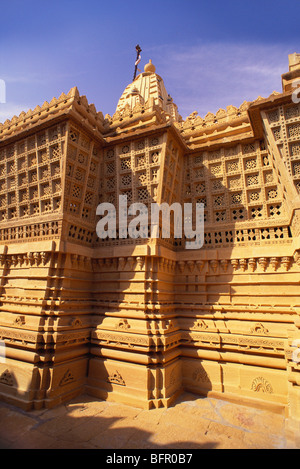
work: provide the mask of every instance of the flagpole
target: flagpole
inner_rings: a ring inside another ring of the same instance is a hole
[[[138,44],[136,47],[137,55],[135,64],[135,68],[133,80],[134,81],[136,77],[137,69],[140,53],[142,50]]]

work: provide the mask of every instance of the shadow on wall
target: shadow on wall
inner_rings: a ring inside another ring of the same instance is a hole
[[[146,400],[151,401],[157,406],[175,395],[181,390],[186,389],[206,395],[213,389],[213,384],[201,361],[207,357],[211,362],[219,360],[220,339],[211,338],[211,333],[218,332],[210,306],[222,302],[231,295],[229,284],[232,279],[232,269],[228,261],[228,272],[219,271],[216,249],[226,245],[229,258],[234,241],[236,223],[247,219],[247,208],[244,203],[242,179],[235,156],[231,185],[238,189],[234,191],[228,189],[219,173],[220,163],[212,162],[208,168],[204,167],[202,158],[194,168],[194,159],[185,170],[191,177],[184,182],[182,192],[180,187],[176,188],[176,197],[181,203],[204,204],[206,223],[205,244],[202,249],[188,250],[184,248],[185,239],[158,240],[160,247],[165,248],[164,254],[149,256],[145,258],[135,256],[137,246],[128,239],[122,242],[127,257],[97,259],[94,275],[96,289],[94,293],[95,305],[94,325],[96,330],[92,332],[88,387],[88,392],[95,392],[98,397],[104,398],[118,388],[126,397],[130,391],[134,400],[136,388],[142,390]],[[146,352],[149,359],[149,373],[138,364]],[[111,250],[110,242],[98,240],[98,247],[107,247],[108,257]],[[134,186],[139,187],[138,175],[131,174],[130,181],[134,178]],[[217,390],[222,391],[221,378],[217,378]],[[148,194],[147,207],[156,200]],[[136,357],[136,373],[134,372],[133,353]],[[145,238],[136,244],[146,244]],[[209,261],[210,257],[216,262],[217,266]],[[137,334],[143,335],[138,342]],[[118,246],[117,240],[111,244]],[[240,230],[237,234],[246,235]],[[130,363],[126,365],[127,355]],[[116,363],[116,356],[121,362]],[[182,366],[181,359],[185,360]]]

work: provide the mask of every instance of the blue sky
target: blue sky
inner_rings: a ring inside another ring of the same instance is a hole
[[[141,0],[115,1],[89,0],[11,0],[1,4],[0,52],[0,78],[6,82],[6,104],[0,104],[0,122],[33,108],[77,86],[80,92],[104,114],[113,114],[120,96],[125,88],[132,80],[136,55],[135,47],[138,42],[142,48],[141,70],[151,58],[184,119],[190,112],[197,111],[201,116],[232,104],[238,107],[242,102],[256,99],[260,95],[267,98],[274,90],[281,91],[281,74],[288,70],[288,54],[300,51],[300,0],[247,0],[234,0],[225,2],[218,0]]]

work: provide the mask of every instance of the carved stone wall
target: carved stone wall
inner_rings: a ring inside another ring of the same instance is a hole
[[[27,408],[51,407],[82,392],[147,408],[167,406],[184,390],[223,397],[287,412],[293,432],[299,430],[299,342],[300,214],[299,175],[300,121],[299,106],[291,102],[291,92],[274,93],[268,98],[242,104],[238,110],[232,106],[201,118],[194,113],[182,122],[170,100],[163,105],[158,98],[136,99],[125,92],[114,116],[103,116],[75,90],[0,126],[0,337],[5,346],[5,359],[0,361],[0,398]],[[126,195],[128,203],[143,202],[149,209],[152,202],[204,203],[205,223],[204,246],[198,250],[185,250],[185,239],[163,239],[160,225],[159,238],[151,238],[150,229],[145,238],[120,237],[123,228],[118,226],[116,238],[100,240],[96,233],[96,208],[100,202],[118,203],[119,195]],[[152,76],[152,86],[163,85]]]

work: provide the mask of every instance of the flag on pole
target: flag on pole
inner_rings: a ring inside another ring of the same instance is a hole
[[[133,80],[135,80],[136,76],[136,72],[139,71],[140,73],[140,71],[137,67],[138,63],[139,64],[141,60],[141,54],[140,54],[142,50],[138,44],[136,47],[137,55],[135,64],[135,68]]]
[[[136,59],[135,66],[136,66],[140,63],[141,59],[141,55],[139,54],[137,61]]]

